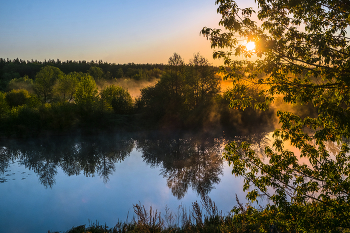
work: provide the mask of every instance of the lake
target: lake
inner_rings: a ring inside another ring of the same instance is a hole
[[[93,223],[105,224],[111,228],[119,221],[130,221],[134,215],[132,205],[141,203],[147,209],[151,207],[163,213],[167,207],[175,214],[180,205],[186,208],[190,208],[193,202],[201,200],[201,196],[208,195],[216,204],[219,210],[226,214],[236,205],[236,193],[241,202],[245,202],[245,194],[242,190],[243,178],[232,176],[230,167],[222,158],[224,147],[229,141],[247,139],[240,137],[228,137],[224,135],[208,136],[204,134],[198,135],[179,133],[155,133],[113,134],[90,136],[62,136],[25,140],[2,140],[0,144],[0,227],[2,232],[45,232],[66,231],[75,226]],[[256,143],[257,147],[266,140],[266,135],[262,134],[248,139]]]

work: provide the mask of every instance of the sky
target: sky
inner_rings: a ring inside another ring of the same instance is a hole
[[[21,0],[0,0],[0,57],[9,59],[38,60],[59,59],[63,61],[70,60],[101,60],[105,62],[121,64],[132,63],[167,63],[169,58],[175,52],[181,55],[187,63],[197,52],[209,60],[213,65],[220,65],[223,61],[211,59],[213,51],[210,47],[210,42],[199,34],[203,27],[219,28],[220,15],[216,13],[217,6],[214,0],[115,0]],[[239,6],[246,7],[248,2],[255,5],[253,0],[242,1],[237,1]]]

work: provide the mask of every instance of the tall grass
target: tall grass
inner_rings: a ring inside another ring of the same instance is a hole
[[[131,221],[132,222],[119,222],[112,228],[95,223],[87,227],[85,225],[74,227],[66,233],[106,233],[104,232],[113,233],[136,232],[155,233],[160,232],[169,233],[202,232],[206,233],[219,232],[234,232],[235,226],[232,221],[232,216],[229,212],[225,217],[218,209],[214,202],[207,196],[202,197],[200,202],[193,202],[190,208],[180,205],[175,213],[171,211],[167,206],[164,213],[153,209],[152,206],[148,209],[140,203],[133,206],[134,214],[135,214]]]
[[[236,194],[237,205],[233,209],[232,213],[228,213],[224,215],[218,209],[213,201],[207,196],[202,196],[200,203],[194,201],[189,209],[183,206],[179,206],[176,213],[171,212],[169,208],[165,207],[165,213],[163,214],[157,210],[153,210],[151,206],[148,211],[143,205],[139,204],[134,205],[133,208],[135,214],[131,222],[119,222],[112,228],[107,227],[106,225],[92,224],[88,227],[84,225],[73,228],[66,233],[119,233],[130,232],[134,233],[138,232],[153,233],[185,233],[189,232],[208,233],[219,233],[223,232],[240,233],[256,232],[273,233],[321,232],[329,232],[350,233],[350,228],[333,227],[320,225],[314,226],[309,224],[316,216],[314,215],[306,216],[307,221],[303,222],[292,220],[295,216],[284,216],[284,212],[279,212],[270,206],[255,208],[248,204],[244,205],[239,201]],[[313,207],[311,202],[301,209],[303,213]]]

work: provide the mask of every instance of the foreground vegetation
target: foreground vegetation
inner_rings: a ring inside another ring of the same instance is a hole
[[[246,97],[234,99],[230,104],[234,107],[243,108],[253,106],[258,109],[265,109],[282,96],[285,103],[290,104],[296,103],[314,106],[317,110],[314,115],[309,114],[305,115],[281,109],[276,112],[281,126],[274,133],[274,144],[270,147],[266,147],[262,153],[256,153],[249,142],[238,143],[233,142],[226,146],[225,158],[232,164],[232,174],[243,177],[245,181],[243,188],[247,192],[247,199],[254,203],[261,196],[266,197],[272,202],[261,211],[253,209],[249,212],[250,224],[254,224],[265,218],[272,219],[282,227],[282,232],[341,232],[345,229],[350,230],[350,148],[349,144],[350,130],[350,91],[349,87],[350,67],[350,45],[349,30],[350,20],[349,2],[338,0],[333,1],[323,0],[298,1],[282,0],[257,0],[256,12],[253,8],[240,8],[233,0],[217,0],[218,8],[217,12],[222,16],[220,23],[221,29],[203,28],[202,34],[208,38],[215,49],[214,57],[224,58],[225,66],[220,69],[229,77],[235,77],[234,89],[237,94]],[[250,97],[249,86],[260,86],[259,99]],[[249,50],[241,41],[256,43],[255,49]],[[328,146],[329,142],[337,144],[339,149],[334,151]]]
[[[238,204],[233,208],[233,213],[225,214],[219,212],[213,201],[208,196],[204,196],[200,203],[196,202],[192,203],[192,207],[188,211],[185,207],[180,206],[176,214],[172,213],[169,209],[165,209],[165,213],[158,212],[158,210],[152,210],[152,207],[148,210],[140,204],[134,205],[134,214],[136,215],[131,222],[119,222],[113,227],[102,225],[96,222],[87,227],[84,225],[74,227],[65,233],[103,233],[108,232],[113,233],[136,232],[162,232],[166,233],[170,232],[179,233],[196,232],[207,233],[236,232],[234,233],[255,232],[265,232],[269,233],[284,232],[310,232],[309,229],[316,228],[323,229],[318,232],[340,232],[345,233],[350,232],[350,229],[346,229],[341,227],[334,222],[332,211],[327,209],[322,211],[325,216],[328,216],[329,221],[325,222],[319,222],[313,218],[323,207],[311,202],[305,206],[301,206],[295,211],[302,211],[305,219],[299,219],[299,223],[296,223],[291,210],[290,215],[285,215],[280,210],[270,206],[266,208],[254,208],[248,205],[244,205],[236,198]]]

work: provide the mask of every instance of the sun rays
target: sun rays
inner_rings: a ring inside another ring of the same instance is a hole
[[[254,51],[255,47],[255,42],[251,41],[249,43],[248,41],[245,45],[245,46],[248,52],[249,51]]]

